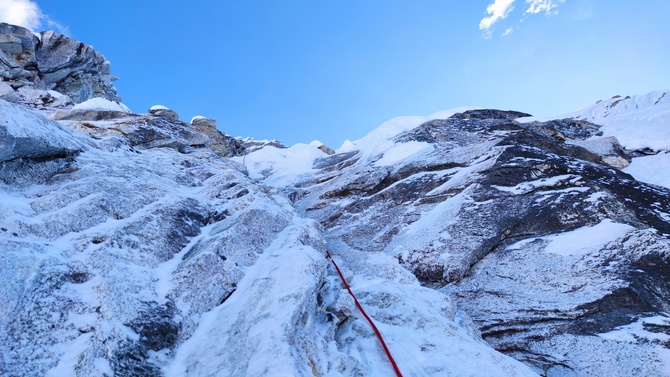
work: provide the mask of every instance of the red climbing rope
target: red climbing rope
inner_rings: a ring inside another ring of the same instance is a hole
[[[399,369],[380,332],[372,320],[367,314],[359,302],[349,286],[343,274],[335,261],[332,256],[327,249],[326,251],[327,255],[333,264],[337,271],[345,287],[354,300],[356,305],[373,329],[377,336],[395,372],[397,377],[402,377],[402,374]]]

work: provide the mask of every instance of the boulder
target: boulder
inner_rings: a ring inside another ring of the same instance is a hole
[[[242,155],[244,150],[239,140],[223,133],[216,128],[216,120],[207,118],[200,116],[196,116],[191,121],[191,126],[197,131],[207,136],[210,140],[207,146],[216,154],[223,157],[232,157]]]
[[[18,159],[45,159],[68,156],[79,152],[83,149],[82,137],[41,115],[0,99],[0,163]]]
[[[163,118],[171,120],[178,120],[179,118],[178,114],[177,112],[166,107],[161,105],[154,105],[148,110],[148,114],[154,116]]]

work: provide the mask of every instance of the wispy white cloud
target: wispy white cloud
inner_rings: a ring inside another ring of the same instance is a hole
[[[529,13],[532,14],[537,14],[541,12],[545,12],[547,14],[551,14],[552,10],[556,8],[560,5],[566,1],[564,0],[525,0],[529,7],[524,13],[525,14]]]
[[[69,30],[61,24],[53,20],[42,12],[39,7],[34,1],[28,0],[0,0],[0,22],[4,22],[25,27],[33,31],[39,31],[42,29],[50,29],[65,34],[69,34]]]
[[[513,10],[513,4],[515,0],[495,0],[492,4],[488,5],[486,10],[489,15],[481,20],[479,26],[480,30],[488,31],[494,23],[498,21],[507,17],[509,13]]]
[[[493,36],[492,26],[499,21],[505,19],[514,9],[513,5],[515,0],[494,0],[494,2],[488,5],[486,9],[488,16],[483,18],[480,22],[479,29],[484,31],[484,38],[489,39]],[[549,15],[558,13],[555,9],[567,1],[565,0],[524,0],[528,7],[525,11],[520,21],[523,22],[526,14],[531,14],[531,15],[543,13]],[[515,30],[511,27],[507,27],[501,35],[503,37],[510,35]]]

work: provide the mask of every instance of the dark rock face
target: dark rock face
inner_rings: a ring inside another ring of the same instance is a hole
[[[533,115],[516,111],[508,111],[492,109],[478,109],[476,110],[469,110],[462,113],[455,114],[450,118],[459,119],[493,119],[510,120],[514,120],[523,117],[529,117]]]
[[[53,90],[68,96],[74,103],[80,103],[95,97],[101,97],[120,103],[121,99],[112,83],[116,78],[110,73],[110,64],[101,53],[97,52],[90,46],[60,34],[50,31],[42,32],[39,39],[32,34],[28,29],[0,22],[0,77],[15,89],[27,86],[43,90]]]
[[[36,46],[40,45],[39,39],[32,34],[30,30],[17,26],[4,23],[0,23],[0,76],[4,81],[15,80],[24,80],[29,82],[33,82],[38,79],[38,69],[35,56]]]
[[[670,258],[670,190],[639,182],[614,167],[631,159],[615,140],[605,140],[597,146],[587,144],[584,139],[599,135],[598,126],[584,121],[562,120],[521,124],[512,120],[525,114],[480,109],[444,120],[434,120],[394,137],[396,147],[408,143],[433,146],[420,158],[405,159],[393,165],[382,164],[384,155],[365,157],[354,151],[319,159],[313,167],[320,170],[313,179],[285,189],[288,195],[305,214],[318,220],[327,230],[328,238],[362,251],[383,251],[393,256],[425,284],[457,298],[461,306],[474,319],[483,335],[495,348],[529,364],[542,374],[562,373],[584,375],[590,363],[602,362],[592,373],[624,376],[639,370],[655,376],[658,366],[651,361],[657,355],[649,343],[667,347],[651,335],[623,344],[607,337],[621,326],[648,326],[645,318],[663,315],[669,306],[667,262]],[[653,332],[666,332],[670,326],[670,318],[665,324]],[[623,367],[617,359],[638,360]],[[572,242],[562,249],[556,249],[565,240]],[[615,362],[614,372],[604,365]],[[579,354],[586,348],[592,355]],[[598,243],[590,240],[605,237]]]

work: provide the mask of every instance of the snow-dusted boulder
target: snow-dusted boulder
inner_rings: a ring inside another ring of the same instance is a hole
[[[171,120],[178,120],[179,118],[178,114],[177,112],[166,107],[162,105],[154,105],[148,110],[148,114],[153,116],[165,118]]]
[[[0,181],[17,183],[31,183],[42,182],[59,173],[73,168],[72,163],[73,157],[87,148],[88,140],[81,135],[48,119],[41,115],[6,101],[0,100]]]

